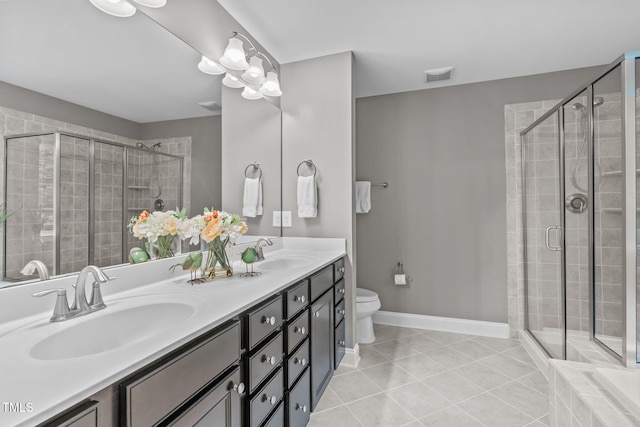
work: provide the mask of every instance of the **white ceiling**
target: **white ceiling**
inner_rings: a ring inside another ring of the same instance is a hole
[[[355,78],[356,96],[361,97],[549,72],[610,63],[625,51],[640,49],[639,0],[384,0],[218,0],[232,16],[252,34],[281,64],[351,50],[355,56]],[[447,82],[424,84],[423,77],[424,70],[455,65],[453,79]]]
[[[87,0],[1,0],[0,5],[0,80],[116,116],[140,123],[221,114],[201,107],[198,102],[214,101],[220,106],[221,90],[220,77],[206,75],[197,70],[200,54],[140,12],[129,18],[116,18],[100,11]]]

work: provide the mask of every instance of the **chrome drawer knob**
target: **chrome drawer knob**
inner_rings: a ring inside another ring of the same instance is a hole
[[[345,346],[345,341],[343,340],[339,340],[338,343],[340,346]]]
[[[339,293],[344,294],[345,294],[345,288],[340,288],[338,291]]]
[[[297,364],[303,366],[303,367],[306,366],[307,362],[305,358],[299,359],[296,357],[294,360],[294,364]]]
[[[274,316],[269,317],[265,316],[263,319],[263,323],[265,324],[272,325],[272,326],[276,324],[276,317]]]
[[[304,295],[300,296],[294,296],[293,300],[296,302],[305,303],[306,301],[306,299]]]
[[[265,393],[263,396],[263,401],[267,402],[271,405],[273,406],[274,405],[277,403],[277,397],[274,395],[270,397],[268,397]]]
[[[345,267],[339,267],[337,271],[341,273],[344,273],[345,271]]]
[[[305,327],[299,327],[301,328],[295,327],[294,330],[295,333],[301,333],[299,334],[304,335],[306,334],[306,330]]]
[[[316,311],[314,314],[314,315],[316,318],[320,317],[320,311]]]
[[[231,383],[233,384],[233,390],[237,392],[237,393],[241,395],[243,394],[245,389],[245,385],[243,383],[235,384]]]
[[[345,310],[343,309],[338,309],[337,312],[339,315],[343,315],[345,314]]]
[[[296,405],[295,409],[303,412],[304,413],[308,412],[307,411],[307,405],[296,404]]]
[[[265,355],[263,355],[262,360],[263,363],[268,363],[271,365],[275,365],[276,363],[276,357],[274,356],[269,357]]]

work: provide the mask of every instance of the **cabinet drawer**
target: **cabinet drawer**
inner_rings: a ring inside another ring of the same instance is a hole
[[[344,258],[342,258],[334,263],[334,283],[335,283],[344,277],[345,269],[345,263]]]
[[[332,265],[325,268],[310,278],[310,286],[311,301],[315,301],[319,297],[328,289],[333,286],[333,265]]]
[[[345,325],[346,321],[343,320],[335,329],[335,345],[334,350],[335,356],[334,365],[334,369],[337,369],[339,365],[345,354],[346,345],[345,340]]]
[[[281,402],[278,407],[278,408],[267,421],[266,420],[262,427],[284,427],[284,422],[285,416],[284,403]],[[295,426],[290,426],[293,427]]]
[[[276,375],[266,384],[264,388],[260,391],[251,399],[250,406],[250,422],[252,427],[258,427],[266,417],[278,404],[282,399],[284,391],[284,382],[282,369],[280,369]]]
[[[287,362],[287,388],[291,388],[297,379],[309,364],[309,340],[306,340],[304,344],[292,355],[289,358]]]
[[[307,370],[300,380],[289,394],[288,401],[288,426],[306,426],[309,420],[311,411],[310,404],[310,377],[309,370]]]
[[[343,299],[340,303],[335,306],[334,325],[336,326],[344,319],[346,311],[345,310],[345,300]]]
[[[203,396],[193,403],[180,414],[178,418],[171,422],[168,426],[175,427],[207,427],[211,426],[240,427],[240,394],[242,391],[240,384],[240,371],[237,367],[233,371],[220,381]]]
[[[71,410],[59,417],[55,421],[44,424],[47,427],[98,427],[98,402],[94,401],[89,401],[76,408]]]
[[[248,313],[248,334],[249,340],[247,350],[251,350],[260,342],[280,327],[283,318],[282,307],[282,298],[281,296],[266,305],[252,312]]]
[[[293,318],[296,314],[308,304],[309,300],[309,293],[308,280],[306,279],[292,289],[286,291],[286,318],[289,319]]]
[[[298,344],[308,336],[309,332],[309,311],[305,310],[301,315],[290,324],[288,325],[287,330],[287,354],[289,354],[295,349]]]
[[[152,426],[163,419],[215,378],[227,368],[235,363],[240,358],[240,328],[237,322],[212,337],[200,342],[135,379],[121,385],[122,396],[124,400],[123,417],[125,426],[135,427],[139,426],[144,427]]]
[[[334,298],[335,304],[337,304],[344,299],[345,293],[345,283],[344,279],[340,279],[340,281],[339,282],[335,284],[334,291]]]
[[[259,387],[261,382],[273,371],[279,367],[282,361],[283,349],[283,336],[280,332],[272,341],[250,358],[249,363],[249,377],[250,381],[249,388],[250,394]]]

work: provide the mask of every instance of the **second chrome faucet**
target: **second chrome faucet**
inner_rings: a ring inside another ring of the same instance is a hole
[[[32,294],[37,297],[54,293],[58,294],[53,314],[49,321],[55,322],[62,321],[94,312],[102,309],[106,307],[101,294],[100,285],[112,279],[107,276],[99,267],[91,265],[82,269],[75,284],[75,295],[73,305],[69,308],[67,297],[66,289],[51,289]],[[86,281],[90,273],[94,279],[90,301],[87,301],[86,292]]]

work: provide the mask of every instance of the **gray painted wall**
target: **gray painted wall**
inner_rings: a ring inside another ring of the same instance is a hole
[[[0,105],[41,116],[79,125],[90,128],[131,138],[138,139],[139,127],[138,123],[107,114],[40,93],[23,88],[0,81]]]
[[[221,187],[222,183],[221,160],[221,115],[214,116],[149,123],[140,124],[140,135],[142,140],[161,138],[166,138],[192,136],[191,203],[191,215],[201,213],[205,207],[221,208]]]
[[[601,66],[546,74],[358,99],[356,114],[356,170],[358,180],[389,181],[389,189],[372,188],[372,212],[356,215],[358,286],[379,292],[383,310],[397,312],[500,322],[507,322],[506,192],[504,134],[504,105],[546,99],[562,98],[596,74]],[[396,287],[393,283],[393,273],[398,261],[404,262],[405,271],[411,278],[409,287]]]
[[[246,220],[249,229],[246,235],[261,236],[281,236],[280,227],[273,227],[272,216],[274,210],[281,210],[281,110],[265,100],[246,100],[241,95],[242,89],[233,89],[222,86],[222,98],[225,113],[222,118],[222,175],[224,179],[222,183],[222,206],[225,210],[242,215],[245,176],[244,172],[248,165],[254,162],[258,162],[262,171],[263,199],[264,214]],[[250,167],[247,173],[254,179],[259,174]]]
[[[347,311],[346,317],[347,325],[346,338],[348,347],[352,347],[355,328],[353,320],[354,307],[353,294],[356,282],[354,230],[354,207],[353,194],[355,165],[353,116],[355,105],[353,94],[353,56],[350,52],[281,65],[281,82],[283,94],[281,101],[282,112],[283,194],[283,210],[292,210],[293,228],[283,228],[283,236],[332,237],[347,239],[346,285]],[[312,159],[317,167],[318,203],[318,218],[300,219],[297,215],[297,181],[296,168],[303,159]]]

